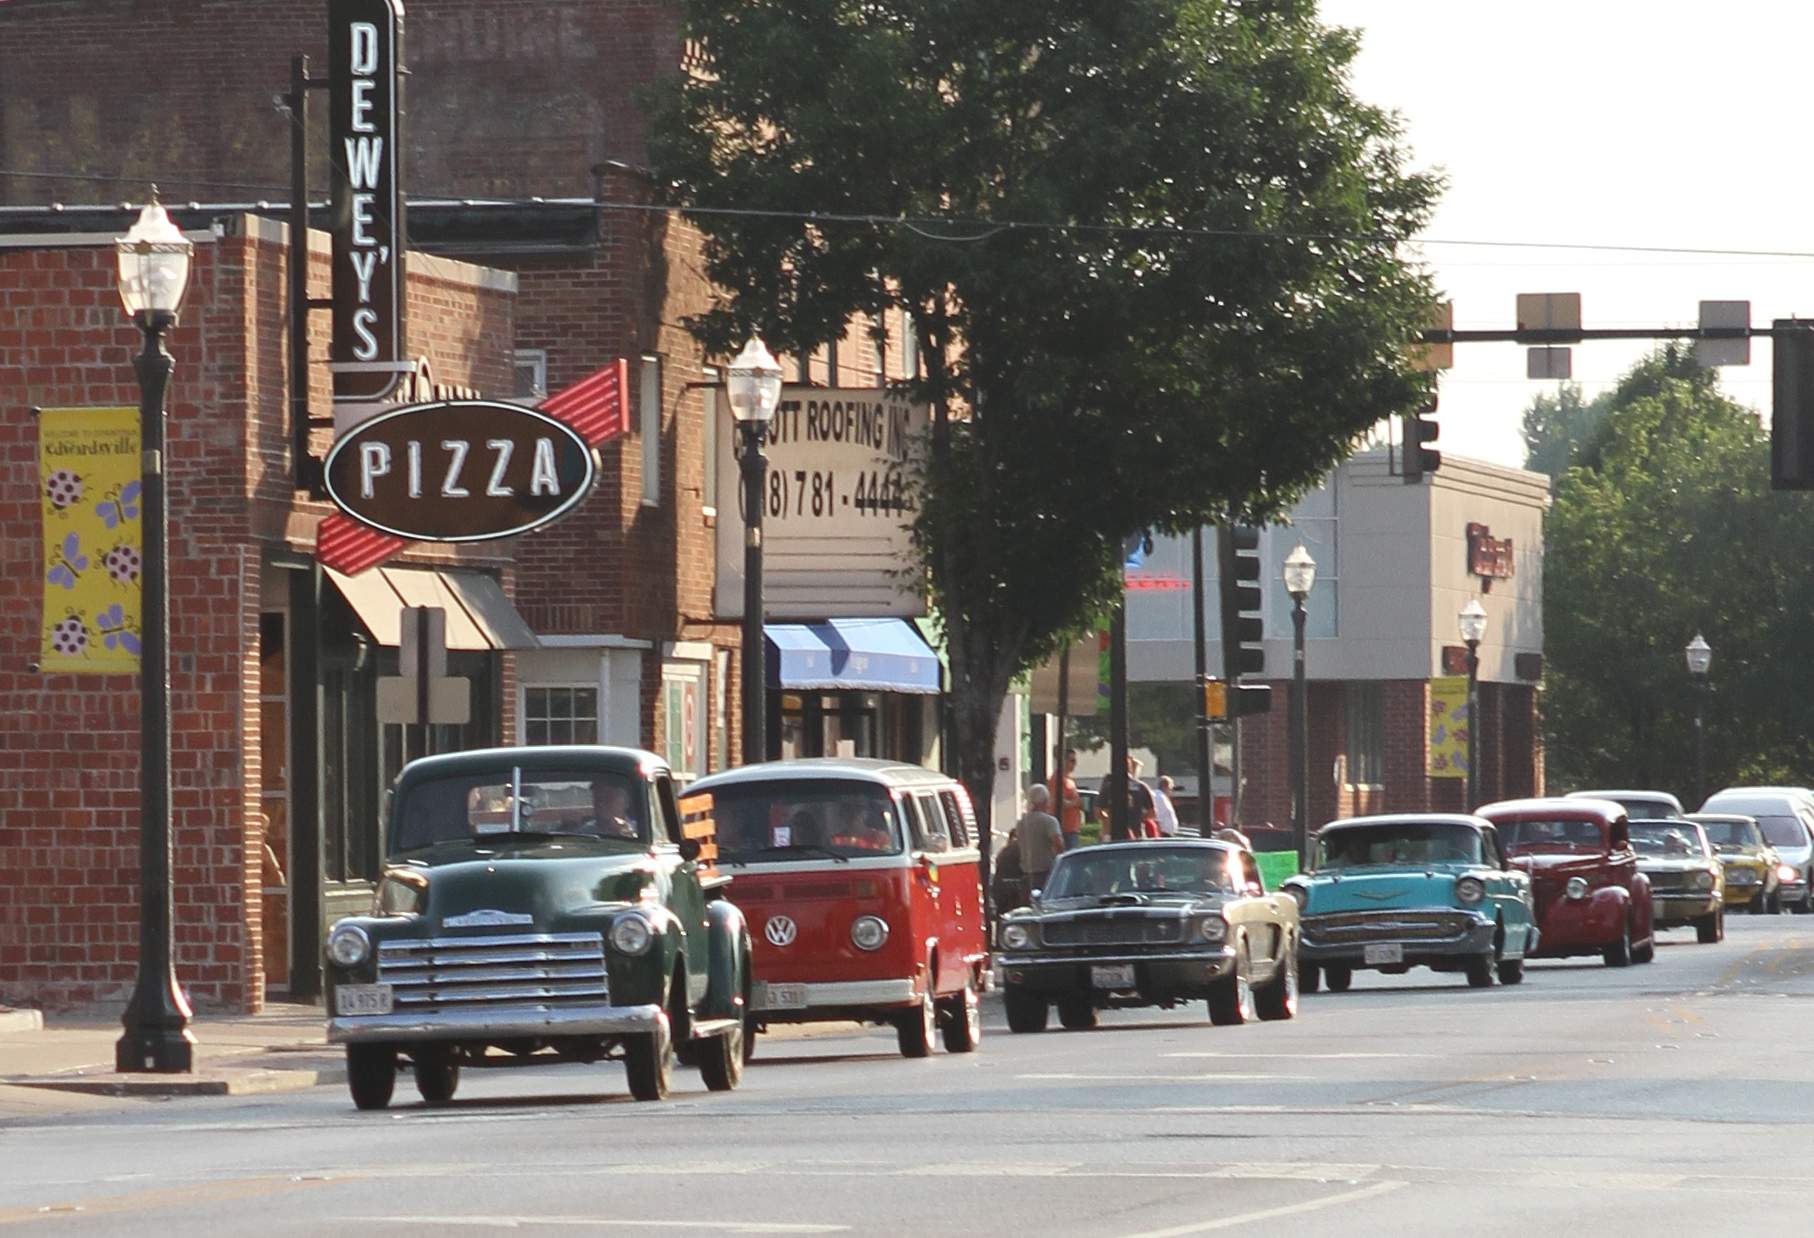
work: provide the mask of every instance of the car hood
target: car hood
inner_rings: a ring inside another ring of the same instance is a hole
[[[1109,918],[1125,915],[1153,915],[1168,916],[1198,912],[1219,907],[1226,900],[1224,895],[1186,892],[1156,892],[1151,894],[1095,896],[1041,900],[1037,907],[1026,909],[1024,914],[1031,916],[1094,916],[1099,914]]]
[[[1456,905],[1454,891],[1456,879],[1469,873],[1469,869],[1457,868],[1373,869],[1347,870],[1341,873],[1315,873],[1304,879],[1308,895],[1305,914],[1436,906],[1451,907]]]
[[[1710,867],[1717,866],[1713,861],[1705,858],[1673,859],[1639,857],[1638,864],[1639,870],[1647,873],[1664,872],[1689,872],[1704,871]]]
[[[474,922],[463,927],[485,927],[486,913],[498,913],[521,924],[517,917],[530,916],[540,926],[576,912],[638,902],[657,880],[657,868],[647,851],[629,851],[618,845],[560,838],[549,842],[476,853],[471,848],[416,857],[406,866],[427,878],[429,886],[424,915],[435,922],[469,916]]]
[[[1541,853],[1519,854],[1509,857],[1510,864],[1534,876],[1561,878],[1598,872],[1606,865],[1607,860],[1604,854],[1570,853]]]

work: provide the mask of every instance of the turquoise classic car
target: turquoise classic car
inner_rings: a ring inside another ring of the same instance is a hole
[[[639,1101],[665,1097],[675,1059],[697,1067],[711,1090],[730,1090],[741,1080],[750,979],[750,939],[741,911],[722,897],[729,879],[717,873],[711,822],[681,819],[669,769],[655,754],[632,749],[573,746],[495,749],[424,758],[406,766],[395,783],[385,834],[385,865],[371,914],[339,920],[327,936],[328,1040],[346,1046],[349,1089],[359,1109],[388,1105],[400,1064],[407,1063],[424,1102],[442,1104],[453,1096],[462,1068],[620,1059]]]
[[[1458,814],[1408,814],[1356,818],[1330,823],[1315,835],[1310,869],[1283,883],[1301,905],[1300,974],[1301,991],[1314,992],[1324,980],[1334,993],[1349,989],[1355,969],[1401,974],[1414,966],[1464,973],[1473,988],[1522,981],[1525,959],[1537,943],[1530,878],[1508,865],[1494,825],[1480,817]]]

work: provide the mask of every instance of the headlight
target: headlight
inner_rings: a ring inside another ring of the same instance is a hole
[[[413,915],[420,912],[427,889],[419,877],[413,880],[390,874],[380,883],[377,901],[378,913],[382,915]]]
[[[1219,916],[1210,916],[1199,921],[1197,927],[1197,934],[1204,942],[1220,942],[1225,939],[1227,930],[1226,922]]]
[[[1469,906],[1476,905],[1482,902],[1486,894],[1484,882],[1474,877],[1463,877],[1456,881],[1455,894],[1459,903]]]
[[[1569,879],[1566,885],[1566,894],[1569,899],[1578,900],[1586,897],[1589,888],[1587,880],[1579,875]]]
[[[610,942],[613,948],[624,955],[639,956],[648,952],[654,940],[654,931],[649,921],[641,914],[629,913],[617,918],[610,931]]]
[[[1798,877],[1798,870],[1791,866],[1785,864],[1779,866],[1776,873],[1781,881],[1795,881]]]
[[[1290,885],[1285,888],[1295,901],[1301,911],[1307,907],[1308,897],[1308,891],[1305,887],[1297,885]]]
[[[1714,884],[1714,876],[1712,872],[1704,870],[1696,874],[1695,881],[1698,888],[1702,890],[1711,890]]]
[[[880,948],[886,941],[889,935],[889,927],[886,921],[874,915],[865,915],[856,919],[852,924],[851,935],[852,942],[860,949],[870,951]]]
[[[1002,945],[1009,949],[1024,949],[1030,947],[1032,940],[1031,932],[1025,926],[1017,924],[1011,924],[1003,927],[1001,934]]]
[[[350,968],[363,962],[370,955],[370,940],[368,934],[359,926],[352,924],[340,924],[329,933],[326,950],[329,959],[339,967]]]

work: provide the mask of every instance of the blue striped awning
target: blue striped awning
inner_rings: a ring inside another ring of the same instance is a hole
[[[941,690],[940,661],[914,627],[904,620],[893,618],[833,619],[816,624],[773,624],[765,626],[769,683],[782,689],[880,691],[937,695]]]

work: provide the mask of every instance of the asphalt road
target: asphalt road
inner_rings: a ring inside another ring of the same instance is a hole
[[[394,1108],[358,1114],[340,1086],[278,1096],[135,1103],[0,1126],[0,1225],[76,1234],[551,1233],[1177,1236],[1218,1232],[1499,1235],[1814,1232],[1814,1183],[1804,1167],[1814,1128],[1814,1067],[1806,1032],[1814,989],[1814,918],[1733,918],[1723,945],[1695,945],[1691,931],[1667,932],[1657,963],[1617,971],[1583,961],[1535,963],[1522,987],[1472,991],[1456,976],[1361,974],[1349,994],[1308,996],[1295,1022],[1214,1029],[1200,1009],[1109,1013],[1097,1031],[1010,1036],[992,1003],[982,1050],[972,1056],[900,1060],[890,1031],[857,1031],[764,1045],[738,1093],[709,1095],[685,1069],[668,1104],[631,1103],[618,1065],[468,1072],[451,1106],[422,1108],[404,1079]]]

